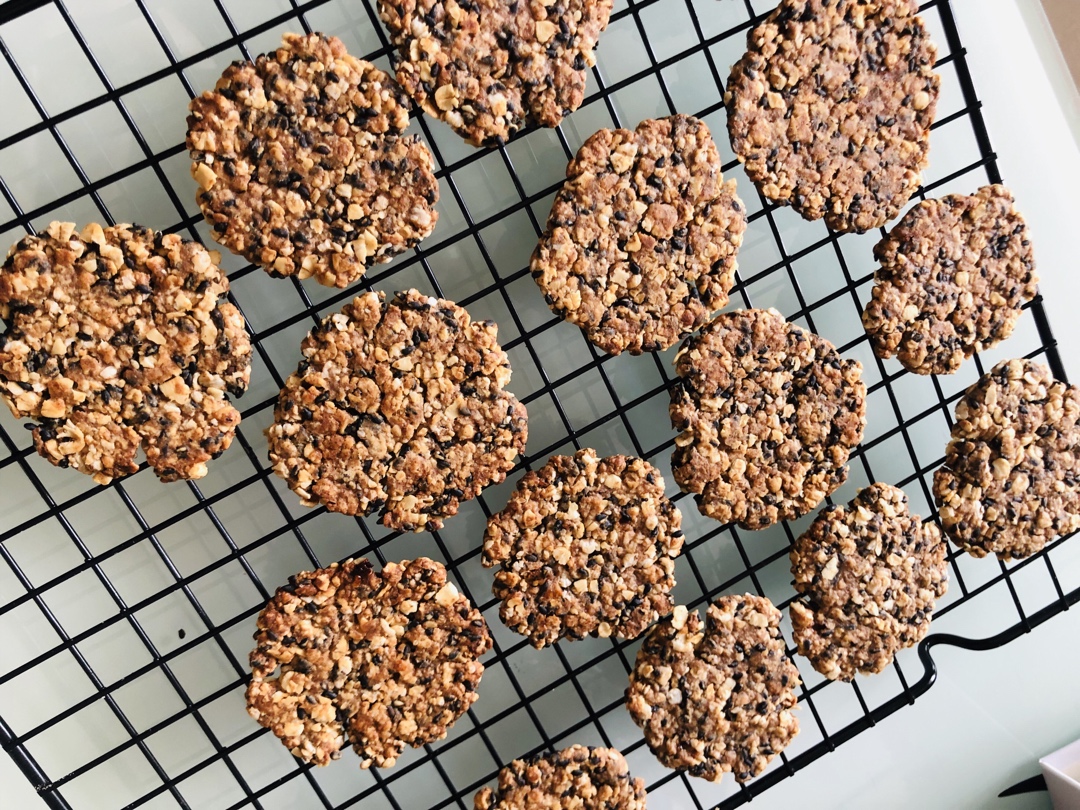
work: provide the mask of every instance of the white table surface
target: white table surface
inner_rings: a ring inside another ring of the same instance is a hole
[[[1080,609],[1057,618],[1002,649],[981,654],[937,647],[939,681],[926,696],[766,793],[752,805],[761,808],[871,807],[974,808],[997,807],[1007,810],[1049,807],[1045,792],[1001,801],[995,798],[1002,789],[1037,772],[1037,758],[1080,736]],[[1052,326],[1061,344],[1067,369],[1074,381],[1080,378],[1080,319],[1073,314],[1077,271],[1073,235],[1080,227],[1080,152],[1072,132],[1080,132],[1080,108],[1051,35],[1036,0],[953,0],[989,131],[1004,174],[1035,234],[1037,259]],[[7,757],[0,757],[0,809],[20,810],[43,806]]]

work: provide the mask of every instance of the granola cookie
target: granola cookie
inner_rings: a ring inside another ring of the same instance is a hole
[[[634,132],[622,129],[598,131],[587,140],[567,168],[567,180],[555,199],[544,233],[532,257],[531,271],[553,312],[584,329],[589,340],[611,354],[664,350],[703,325],[712,312],[725,306],[735,280],[736,258],[746,226],[746,212],[735,192],[735,180],[723,181],[719,154],[705,123],[689,115],[676,115],[668,118],[642,121]]]
[[[989,185],[971,196],[955,195],[924,201],[909,212],[874,249],[881,266],[875,277],[876,283],[862,319],[875,351],[882,359],[896,355],[904,367],[918,374],[949,374],[955,372],[966,358],[998,344],[1012,333],[1023,304],[1036,296],[1037,286],[1032,247],[1024,221],[1014,207],[1012,195],[1003,185]]]
[[[572,456],[553,456],[540,470],[529,472],[520,482],[505,509],[489,519],[484,540],[482,562],[485,567],[501,566],[494,579],[493,593],[501,601],[500,616],[507,627],[528,637],[538,649],[562,638],[580,639],[586,636],[636,638],[661,615],[671,611],[670,589],[674,586],[674,559],[682,551],[681,513],[665,496],[662,475],[646,461],[621,455],[600,459],[592,449],[583,449]]]
[[[863,231],[883,225],[899,213],[921,182],[921,172],[928,163],[929,138],[939,93],[939,77],[933,70],[936,54],[914,0],[782,0],[776,10],[748,34],[748,51],[732,70],[725,97],[730,135],[735,153],[762,194],[774,202],[792,205],[805,219],[823,218],[835,231]]]
[[[281,739],[295,757],[320,766],[338,758],[347,741],[361,758],[361,768],[393,766],[407,744],[416,747],[445,737],[447,730],[477,699],[476,691],[484,668],[478,659],[492,647],[482,614],[448,580],[443,564],[422,557],[412,562],[389,563],[377,574],[367,560],[351,560],[294,576],[277,592],[257,618],[256,647],[249,657],[253,675],[246,694],[249,714]]]
[[[628,765],[622,754],[615,749],[575,745],[553,754],[541,754],[522,760],[515,760],[499,771],[497,791],[487,787],[475,794],[474,810],[646,810],[646,793],[644,780],[630,777]]]
[[[956,419],[943,466],[935,473],[933,490],[944,532],[953,542],[977,558],[993,553],[1003,560],[1024,558],[1041,550],[1048,541],[1080,528],[1080,390],[1054,379],[1049,368],[1033,361],[1015,359],[999,363],[967,391],[956,407]]]
[[[380,510],[385,526],[406,532],[441,528],[444,518],[456,514],[461,502],[475,497],[484,487],[502,481],[527,443],[526,408],[504,389],[511,375],[508,359],[496,341],[497,327],[492,321],[476,322],[458,305],[413,290],[398,294],[388,305],[381,293],[366,293],[320,323],[302,343],[303,359],[280,393],[273,425],[267,430],[272,468],[308,506],[322,504],[332,511],[361,516]]]
[[[230,284],[211,253],[195,242],[132,225],[87,225],[80,234],[73,223],[52,222],[42,235],[27,236],[12,247],[0,273],[0,315],[7,330],[0,336],[0,394],[16,418],[34,419],[33,438],[38,453],[54,464],[89,474],[101,485],[139,470],[135,457],[141,446],[154,472],[163,481],[199,478],[207,474],[207,462],[227,450],[241,417],[226,395],[241,396],[249,383],[251,348],[241,313],[225,299]]]
[[[500,144],[529,123],[551,128],[559,124],[566,114],[578,108],[584,99],[587,69],[595,64],[594,50],[600,33],[606,28],[612,8],[612,0],[536,0],[508,3],[503,0],[379,0],[379,13],[400,53],[395,55],[398,81],[426,113],[444,121],[470,143],[481,147]]]
[[[723,596],[708,607],[704,624],[698,615],[681,606],[651,631],[638,654],[627,692],[627,705],[632,718],[643,730],[647,745],[664,766],[717,782],[725,772],[733,773],[737,782],[745,782],[762,772],[769,762],[789,744],[798,731],[795,688],[801,683],[797,669],[787,657],[779,628],[781,613],[764,596]]]
[[[897,487],[876,483],[860,491],[848,506],[835,505],[823,511],[795,542],[790,554],[795,590],[803,597],[792,602],[790,612],[798,653],[808,658],[817,671],[829,678],[850,681],[858,672],[877,673],[888,667],[899,649],[913,646],[928,634],[936,600],[945,594],[947,587],[946,545],[936,525],[909,513],[906,494]]]
[[[340,39],[318,35],[285,34],[282,47],[251,62],[235,62],[225,70],[216,87],[191,101],[187,140],[200,206],[218,242],[276,276],[314,277],[324,285],[344,287],[362,277],[369,266],[388,261],[429,235],[436,225],[438,189],[431,152],[418,136],[404,136],[408,121],[407,99],[393,80],[372,65],[347,54]]]
[[[843,359],[828,341],[786,321],[774,310],[746,310],[718,316],[698,334],[689,338],[676,356],[677,381],[672,389],[670,412],[673,425],[680,432],[672,458],[673,475],[683,490],[694,494],[700,512],[724,522],[734,521],[747,529],[758,529],[808,513],[846,480],[849,452],[860,442],[865,424],[865,385],[861,380],[861,363]]]

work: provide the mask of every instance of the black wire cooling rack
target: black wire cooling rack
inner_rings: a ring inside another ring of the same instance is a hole
[[[417,287],[467,305],[475,317],[495,317],[515,371],[511,387],[529,407],[531,436],[523,469],[580,446],[650,458],[668,477],[673,435],[665,415],[673,352],[635,358],[602,356],[547,310],[527,271],[528,258],[568,159],[594,129],[680,111],[708,120],[751,216],[734,302],[776,307],[864,362],[870,424],[838,502],[875,479],[903,486],[923,515],[932,515],[928,480],[942,459],[956,399],[989,364],[1009,354],[1040,358],[1066,379],[1040,299],[1031,304],[1013,338],[996,354],[977,358],[953,378],[920,378],[875,359],[857,322],[874,270],[870,247],[881,234],[839,236],[759,200],[726,146],[722,82],[770,0],[620,0],[601,44],[585,104],[558,129],[523,133],[498,150],[473,150],[426,116],[414,121],[437,157],[442,192],[440,228],[424,244],[345,292],[278,280],[226,256],[235,299],[246,314],[256,349],[252,388],[240,402],[244,420],[234,445],[198,483],[162,485],[147,470],[105,488],[41,461],[19,425],[5,413],[0,428],[0,742],[50,808],[178,807],[469,808],[475,793],[510,759],[576,742],[619,747],[649,784],[650,804],[670,808],[736,807],[923,695],[936,678],[931,649],[939,643],[980,650],[1004,644],[1080,600],[1080,588],[1054,566],[1071,552],[1059,540],[1038,556],[1012,565],[951,554],[951,588],[934,621],[938,631],[884,673],[849,685],[823,681],[802,660],[801,735],[764,775],[743,787],[726,778],[718,787],[665,770],[653,760],[622,706],[622,693],[638,644],[590,639],[537,652],[502,627],[478,553],[484,520],[501,506],[519,473],[466,507],[438,534],[398,536],[372,522],[303,509],[267,468],[263,436],[278,388],[295,364],[304,332],[360,289]],[[387,67],[389,48],[371,0],[17,0],[0,5],[0,240],[7,244],[53,219],[135,221],[212,242],[196,210],[182,142],[186,101],[213,82],[227,62],[271,49],[285,30],[321,30],[341,36],[352,51]],[[324,770],[302,766],[243,712],[246,661],[256,612],[289,574],[353,555],[396,560],[422,555],[442,559],[488,619],[495,639],[478,701],[445,740],[405,754],[393,770],[359,772],[350,753]],[[787,547],[810,518],[754,534],[709,522],[681,497],[688,541],[677,568],[679,600],[696,608],[723,592],[757,591],[785,608],[792,598]],[[943,91],[923,197],[1001,181],[950,5],[932,0],[922,10],[939,46]]]

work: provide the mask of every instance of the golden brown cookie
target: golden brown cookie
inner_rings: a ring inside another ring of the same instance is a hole
[[[643,122],[634,130],[600,130],[587,140],[567,168],[567,180],[555,199],[544,233],[532,257],[531,272],[554,313],[582,328],[590,341],[611,354],[664,350],[701,326],[714,311],[724,307],[735,280],[737,254],[746,228],[746,212],[735,191],[735,180],[723,181],[720,158],[707,126],[693,116],[679,115]]]
[[[978,558],[994,553],[1003,560],[1024,558],[1041,550],[1050,540],[1080,528],[1080,390],[1054,379],[1050,369],[1034,361],[1017,359],[1001,362],[967,391],[956,407],[956,417],[943,466],[934,474],[934,494],[944,532],[953,542]]]
[[[707,608],[705,622],[682,606],[650,632],[638,654],[627,692],[627,706],[634,721],[643,729],[647,745],[663,765],[712,781],[719,781],[725,772],[733,773],[737,782],[745,782],[762,772],[798,733],[798,721],[792,711],[797,701],[795,690],[801,682],[796,668],[787,657],[779,627],[781,615],[768,599],[750,595],[721,597]]]
[[[673,477],[685,491],[693,493],[701,513],[724,522],[734,521],[748,529],[758,529],[806,514],[846,480],[849,452],[860,442],[865,424],[866,385],[861,380],[861,363],[843,359],[828,341],[784,320],[775,310],[747,310],[721,315],[685,342],[675,359],[678,380],[672,389],[670,411],[673,426],[680,431],[672,458]]]
[[[218,242],[277,276],[315,277],[320,283],[342,288],[358,280],[371,265],[388,261],[430,234],[436,225],[438,189],[431,152],[418,136],[404,136],[408,121],[407,99],[394,81],[371,64],[350,56],[339,39],[320,35],[285,34],[282,47],[251,62],[236,62],[226,69],[217,86],[191,101],[187,141],[193,162],[191,171],[200,188],[197,200]]]
[[[735,153],[762,194],[775,202],[792,205],[805,219],[823,218],[835,231],[863,231],[883,225],[899,213],[921,182],[921,171],[926,167],[930,136],[939,90],[939,76],[932,71],[936,54],[914,0],[782,0],[765,21],[748,33],[748,52],[732,69],[725,96],[730,134]]]
[[[51,463],[89,474],[102,484],[137,471],[136,455],[141,446],[157,476],[164,481],[199,478],[207,474],[207,462],[228,449],[241,416],[227,397],[242,395],[249,383],[251,348],[241,313],[225,299],[230,285],[211,254],[197,242],[131,225],[102,226],[90,223],[80,234],[72,223],[52,222],[42,235],[28,236],[12,247],[0,273],[0,315],[7,329],[0,338],[0,394],[16,418],[34,419],[34,447]]]
[[[822,511],[804,534],[796,540],[790,553],[795,590],[803,597],[792,602],[790,613],[798,652],[809,659],[816,670],[829,678],[851,681],[858,672],[877,673],[889,666],[898,650],[912,646],[928,634],[936,600],[945,594],[948,581],[945,543],[936,525],[909,513],[907,497],[901,489],[877,482],[859,492],[849,506],[836,505]]]
[[[309,506],[322,504],[332,511],[358,516],[380,511],[385,526],[407,532],[441,528],[443,519],[457,513],[460,503],[476,496],[485,487],[503,480],[527,442],[526,408],[504,389],[511,376],[508,358],[497,343],[497,327],[492,321],[473,322],[463,307],[410,290],[386,302],[381,293],[366,293],[322,321],[302,343],[303,359],[280,393],[273,424],[267,431],[272,467]]]
[[[529,472],[519,483],[505,509],[490,518],[485,535],[482,561],[485,567],[501,566],[494,579],[493,592],[501,601],[500,616],[508,628],[527,636],[537,649],[562,638],[579,639],[587,636],[636,638],[661,615],[671,611],[674,563],[683,545],[680,511],[665,497],[663,477],[649,462],[620,455],[600,459],[592,449],[583,449],[572,456],[553,456],[540,470]]]
[[[444,737],[452,724],[477,698],[476,689],[485,667],[478,660],[492,645],[483,617],[447,578],[444,566],[423,557],[412,562],[389,563],[377,574],[366,559],[297,574],[279,589],[258,617],[257,646],[250,656],[253,678],[247,690],[248,713],[282,740],[294,756],[317,765],[329,764],[348,742],[361,758],[361,767],[391,767],[407,745],[416,747]]]
[[[471,144],[482,146],[498,145],[529,123],[554,128],[566,114],[578,108],[583,102],[587,69],[595,64],[594,50],[600,33],[606,28],[612,7],[612,0],[534,0],[509,3],[502,0],[379,0],[379,13],[400,53],[396,55],[397,79],[426,113],[443,120]]]

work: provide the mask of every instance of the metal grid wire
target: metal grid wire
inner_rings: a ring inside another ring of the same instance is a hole
[[[839,236],[759,199],[726,146],[722,82],[770,0],[620,0],[601,44],[584,106],[557,129],[523,133],[498,150],[472,150],[442,125],[422,116],[413,121],[438,159],[440,226],[430,239],[346,292],[270,278],[230,256],[224,260],[256,347],[252,387],[240,403],[244,420],[233,446],[199,483],[162,485],[146,470],[106,487],[50,466],[34,454],[28,435],[5,413],[0,426],[0,742],[50,807],[463,808],[509,759],[578,742],[618,746],[649,785],[651,805],[673,808],[736,807],[920,696],[935,680],[930,647],[942,643],[978,649],[1001,645],[1079,600],[1074,553],[1059,541],[1034,558],[1010,565],[950,553],[951,588],[934,621],[939,631],[881,675],[849,685],[823,681],[800,658],[802,734],[763,776],[745,786],[689,779],[658,766],[622,707],[622,691],[639,642],[588,640],[537,651],[502,627],[478,553],[485,518],[501,506],[521,472],[576,447],[637,454],[660,467],[669,483],[673,433],[665,416],[673,352],[635,358],[603,356],[547,311],[526,266],[567,160],[594,129],[681,111],[708,121],[751,215],[733,305],[774,306],[863,362],[869,390],[867,438],[852,458],[852,478],[833,498],[842,502],[876,479],[903,486],[922,515],[932,514],[929,478],[941,461],[956,400],[977,375],[1006,355],[1038,357],[1065,378],[1039,298],[1030,305],[1015,336],[998,352],[977,358],[952,378],[919,378],[874,358],[857,320],[874,271],[870,248],[881,234]],[[0,241],[7,245],[52,219],[134,221],[213,243],[197,211],[182,140],[186,100],[213,82],[227,62],[274,48],[283,30],[320,30],[343,37],[351,51],[387,68],[389,48],[371,0],[17,0],[0,4]],[[360,290],[412,287],[456,300],[478,317],[496,318],[515,371],[511,388],[530,408],[530,440],[523,466],[432,535],[397,535],[373,522],[304,509],[268,469],[261,430],[269,423],[277,389],[297,362],[299,342],[311,325]],[[243,712],[246,661],[256,612],[291,573],[355,555],[397,561],[424,554],[442,560],[487,618],[495,639],[478,701],[445,740],[405,754],[394,769],[359,772],[350,755],[324,770],[303,766]],[[687,544],[677,566],[676,598],[696,609],[723,592],[766,594],[783,609],[792,599],[787,547],[812,517],[753,534],[709,521],[669,485],[685,514]],[[948,0],[930,0],[922,10],[939,46],[943,93],[923,196],[967,191],[1000,179]]]

